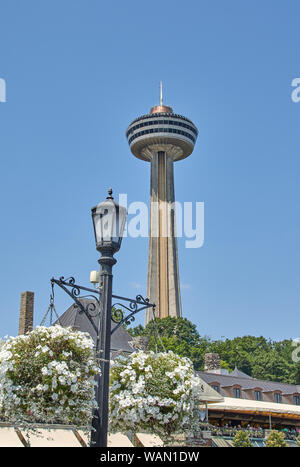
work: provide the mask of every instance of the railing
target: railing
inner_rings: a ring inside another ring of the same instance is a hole
[[[265,439],[265,429],[257,429],[253,428],[251,429],[247,428],[223,427],[219,427],[211,426],[210,429],[213,436],[219,436],[233,438],[240,431],[244,431],[248,433],[251,439]],[[279,431],[284,433],[286,440],[297,441],[297,434],[281,430],[273,430],[275,431]]]
[[[240,431],[244,431],[250,434],[250,438],[260,439],[264,439],[265,438],[265,434],[264,430],[260,429],[256,430],[244,429],[219,427],[214,427],[211,431],[212,435],[214,436],[218,436],[234,438],[235,435]]]

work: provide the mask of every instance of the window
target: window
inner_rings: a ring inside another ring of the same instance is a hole
[[[164,128],[155,128],[153,129],[143,130],[131,136],[128,141],[130,145],[136,138],[151,133],[174,133],[182,135],[188,138],[195,143],[195,138],[190,134],[181,130]]]
[[[261,401],[261,391],[257,390],[255,391],[254,392],[255,400],[257,401]]]
[[[274,395],[274,399],[276,403],[281,403],[281,394],[279,393],[275,393]]]
[[[215,391],[219,392],[219,386],[217,385],[212,385],[212,387]]]
[[[300,405],[300,396],[296,395],[295,394],[293,398],[294,400],[294,404],[296,405]]]
[[[234,388],[234,397],[236,398],[240,398],[240,389],[238,388]]]
[[[186,128],[192,132],[197,138],[198,132],[195,128],[190,125],[188,125],[179,121],[169,120],[151,120],[149,121],[143,122],[135,125],[128,130],[127,133],[127,137],[132,133],[138,129],[146,126],[159,125],[159,124],[170,125],[180,126]],[[185,133],[181,133],[179,134],[183,134]]]

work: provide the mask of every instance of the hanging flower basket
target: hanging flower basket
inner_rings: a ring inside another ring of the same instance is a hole
[[[95,406],[94,383],[94,377],[99,371],[94,355],[93,342],[88,334],[57,326],[45,327],[39,326],[28,334],[10,338],[0,347],[0,417],[17,425],[23,425],[37,423],[59,423],[83,426],[90,424],[92,410]]]
[[[142,432],[159,434],[163,438],[167,439],[170,435],[190,429],[195,422],[195,418],[199,420],[198,403],[198,397],[201,380],[195,376],[192,364],[189,359],[180,357],[172,352],[154,354],[154,352],[147,353],[140,351],[132,354],[128,357],[118,357],[111,367],[110,410],[110,432],[123,431]]]

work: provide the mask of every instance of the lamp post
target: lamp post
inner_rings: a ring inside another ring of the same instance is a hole
[[[98,408],[94,410],[92,424],[91,447],[107,447],[107,442],[109,403],[109,384],[110,362],[111,326],[112,290],[112,268],[116,261],[114,255],[120,248],[127,215],[126,209],[115,202],[112,196],[112,189],[109,189],[108,196],[105,201],[92,208],[92,215],[96,244],[96,249],[100,252],[101,256],[98,261],[100,265],[100,285],[101,289],[100,310],[98,321],[96,345],[96,355],[100,362],[101,374],[97,376],[96,383],[96,400],[98,404]]]
[[[92,215],[96,244],[96,248],[101,254],[99,261],[100,265],[100,275],[92,273],[91,280],[96,284],[100,278],[99,286],[95,295],[95,290],[78,284],[73,276],[66,279],[63,275],[58,279],[51,277],[52,292],[49,307],[41,323],[44,323],[49,312],[55,311],[54,302],[54,285],[58,286],[71,297],[74,302],[74,306],[80,310],[79,312],[84,314],[96,336],[96,355],[100,363],[101,375],[96,376],[96,392],[95,396],[99,407],[93,411],[91,442],[91,447],[107,447],[107,440],[109,405],[110,344],[112,335],[124,324],[129,325],[135,320],[135,315],[144,310],[152,309],[153,316],[155,317],[155,304],[149,302],[148,298],[138,295],[134,298],[112,295],[112,268],[116,261],[113,255],[120,249],[127,215],[125,208],[115,203],[110,188],[107,199],[92,209]],[[92,299],[86,304],[81,300],[80,291],[89,292],[86,296]],[[115,301],[112,307],[112,297]],[[57,324],[61,324],[58,317]],[[110,322],[114,322],[113,329]]]

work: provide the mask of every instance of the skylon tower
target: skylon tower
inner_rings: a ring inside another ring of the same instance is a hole
[[[151,164],[150,195],[150,218],[148,268],[147,295],[151,303],[156,303],[156,317],[162,318],[170,316],[178,317],[182,315],[178,261],[178,253],[176,231],[174,177],[174,162],[186,158],[192,153],[197,138],[198,132],[196,127],[191,120],[181,115],[173,113],[172,108],[163,104],[162,91],[162,86],[160,82],[160,104],[151,108],[150,113],[137,118],[129,126],[126,133],[130,149],[134,156]],[[154,317],[149,313],[146,317],[146,324]]]

